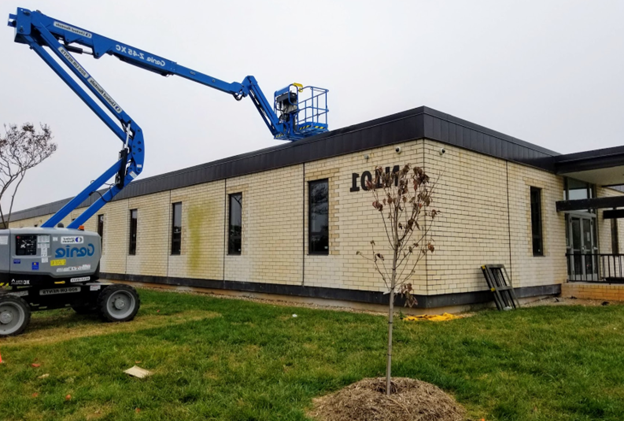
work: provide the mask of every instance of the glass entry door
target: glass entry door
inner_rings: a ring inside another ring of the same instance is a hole
[[[595,219],[591,217],[576,216],[570,215],[568,229],[570,245],[569,267],[571,280],[583,281],[582,280],[594,281],[598,280],[598,260],[595,229]]]

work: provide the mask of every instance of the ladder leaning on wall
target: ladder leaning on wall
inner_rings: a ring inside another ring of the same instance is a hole
[[[515,309],[520,307],[519,303],[514,291],[512,283],[503,264],[495,264],[493,265],[486,265],[480,266],[483,272],[487,283],[494,297],[498,310],[506,311]]]

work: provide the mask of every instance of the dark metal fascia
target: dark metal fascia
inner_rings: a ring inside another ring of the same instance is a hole
[[[587,199],[572,200],[556,201],[556,212],[592,209],[600,209],[624,207],[624,195],[622,196],[606,197]]]
[[[614,167],[624,165],[624,146],[615,147],[596,150],[563,155],[557,157],[555,165],[557,174],[564,174],[572,172],[586,171],[590,170]]]
[[[481,153],[551,171],[554,152],[430,108],[423,106],[406,111],[333,131],[295,142],[251,152],[136,181],[127,186],[114,200],[119,200],[245,175],[271,170],[363,151],[389,145],[426,138]],[[59,201],[13,213],[12,219],[17,220],[53,214],[71,199]],[[81,205],[87,206],[100,196],[95,194]]]

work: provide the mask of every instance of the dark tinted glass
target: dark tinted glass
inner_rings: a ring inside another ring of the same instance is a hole
[[[534,256],[543,256],[542,224],[541,217],[541,189],[535,187],[531,187],[530,195],[531,197],[531,223],[533,252]]]
[[[130,210],[130,226],[129,249],[129,255],[136,255],[137,239],[137,231],[138,213],[137,209]]]
[[[228,243],[228,254],[238,255],[241,254],[242,246],[242,194],[240,193],[229,195],[229,220]]]
[[[329,254],[328,211],[328,179],[324,180],[314,181],[309,183],[309,254]]]
[[[182,221],[182,202],[172,204],[173,209],[172,216],[172,232],[171,255],[179,255],[181,252],[181,243]]]

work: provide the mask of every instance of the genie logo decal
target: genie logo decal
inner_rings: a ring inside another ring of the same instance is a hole
[[[126,54],[130,57],[136,58],[162,67],[165,67],[167,63],[164,59],[152,57],[152,56],[145,57],[146,53],[125,45],[115,44],[115,50],[120,53]]]
[[[57,248],[55,251],[55,258],[67,258],[78,257],[93,256],[95,251],[94,245],[90,244],[85,247],[71,247],[68,245],[63,248]]]

